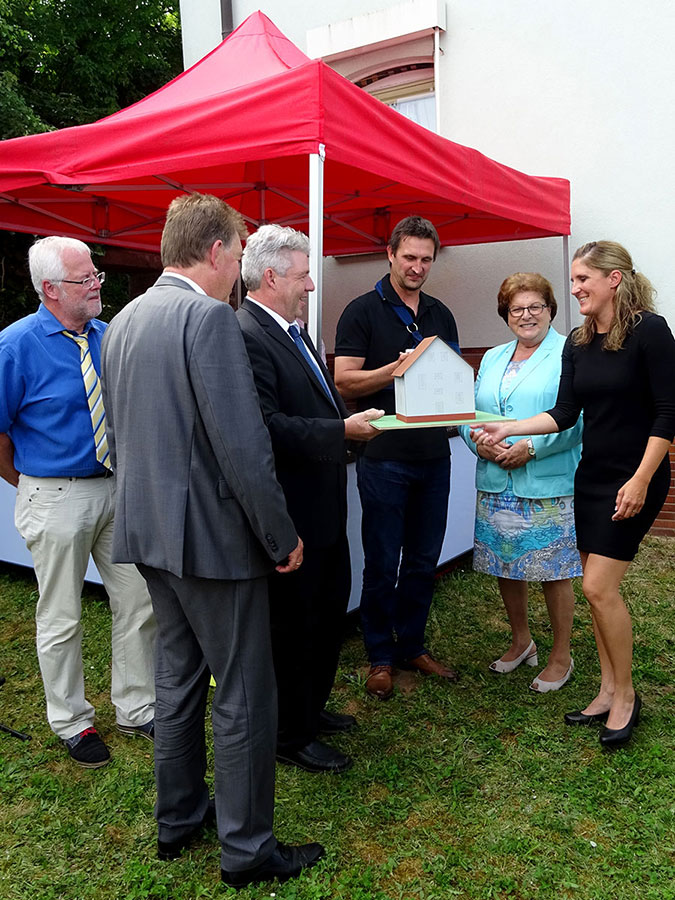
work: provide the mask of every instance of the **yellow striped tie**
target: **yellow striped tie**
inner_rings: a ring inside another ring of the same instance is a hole
[[[100,380],[93,364],[89,347],[87,334],[75,335],[67,331],[61,332],[70,338],[80,347],[80,366],[90,413],[97,460],[108,469],[112,469],[109,457],[109,452],[106,431],[105,411],[103,406]]]

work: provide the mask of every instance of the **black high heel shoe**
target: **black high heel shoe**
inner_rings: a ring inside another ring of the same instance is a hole
[[[567,725],[574,726],[589,726],[594,724],[606,722],[609,714],[609,709],[607,711],[595,714],[586,714],[580,711],[569,712],[564,715],[564,720]]]
[[[623,746],[630,740],[634,727],[636,727],[639,721],[639,717],[642,704],[639,696],[635,693],[635,699],[633,709],[628,722],[623,728],[617,729],[612,729],[605,727],[602,731],[599,739],[601,744],[604,748],[611,749],[617,748]]]

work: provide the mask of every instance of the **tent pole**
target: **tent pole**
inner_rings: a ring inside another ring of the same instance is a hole
[[[569,236],[564,234],[562,238],[563,260],[563,273],[564,295],[564,319],[565,335],[569,334],[571,330],[571,303],[570,280]]]
[[[320,351],[322,327],[322,272],[323,250],[323,182],[325,151],[325,145],[320,143],[318,153],[309,154],[309,205],[310,275],[315,286],[315,291],[310,295],[308,303],[308,328],[309,334],[316,348]]]

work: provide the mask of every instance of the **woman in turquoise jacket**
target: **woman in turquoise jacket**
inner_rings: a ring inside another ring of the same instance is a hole
[[[474,555],[474,570],[496,575],[513,636],[510,648],[488,667],[495,673],[509,673],[522,664],[538,666],[538,652],[528,624],[528,581],[541,581],[553,632],[553,647],[546,666],[529,687],[539,693],[557,690],[568,681],[575,667],[569,650],[574,608],[574,597],[570,578],[581,574],[580,558],[576,548],[573,515],[574,474],[580,457],[581,421],[573,428],[557,434],[528,436],[492,447],[478,446],[470,439],[468,427],[460,429],[466,444],[478,457],[476,469],[477,502]],[[476,409],[518,419],[538,413],[555,405],[561,373],[561,353],[566,339],[550,327],[558,309],[551,284],[540,274],[517,273],[504,280],[498,295],[498,311],[517,339],[487,351],[481,363],[476,383]]]

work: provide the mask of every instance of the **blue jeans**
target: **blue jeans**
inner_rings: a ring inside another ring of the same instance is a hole
[[[357,464],[358,485],[362,508],[362,539],[365,559],[360,611],[365,646],[371,665],[389,665],[415,658],[425,652],[424,635],[433,592],[433,581],[446,527],[450,474],[450,457],[416,462],[359,458]]]

